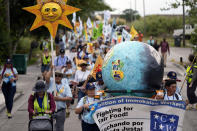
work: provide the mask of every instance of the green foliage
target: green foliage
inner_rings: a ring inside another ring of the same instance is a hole
[[[81,11],[77,12],[77,15],[81,17],[82,20],[87,20],[88,17],[93,17],[95,12],[96,11],[111,10],[110,6],[105,4],[104,0],[69,0],[67,3],[67,4],[81,9]]]
[[[190,43],[194,45],[194,51],[197,52],[197,27],[194,32],[195,33],[192,33],[190,41]]]
[[[123,15],[120,17],[123,18],[128,22],[129,22],[140,19],[140,15],[139,15],[138,11],[131,9],[127,9],[123,11]]]
[[[7,31],[5,22],[4,21],[3,17],[0,17],[0,65],[2,65],[4,63],[5,59],[9,57],[10,50],[9,45],[10,40],[8,31]],[[4,11],[5,7],[4,9],[4,6],[0,6],[0,12]],[[0,1],[0,5],[3,5],[3,1],[1,0]],[[4,15],[3,13],[2,16]]]
[[[160,36],[164,35],[168,34],[166,35],[171,35],[173,33],[174,29],[177,29],[182,27],[182,19],[181,17],[169,16],[163,16],[154,15],[150,16],[146,16],[146,35]],[[140,32],[144,31],[144,18],[142,18],[132,23],[137,30],[138,31],[142,31]]]
[[[195,25],[197,22],[197,16],[196,18],[197,10],[197,5],[196,7],[197,3],[197,0],[184,0],[185,2],[184,6],[185,5],[187,7],[188,7],[186,11],[187,11],[188,16],[186,20],[186,23],[193,25]],[[183,6],[183,5],[182,1],[180,1],[176,0],[176,1],[170,4],[171,5],[170,8],[177,8],[181,6]]]

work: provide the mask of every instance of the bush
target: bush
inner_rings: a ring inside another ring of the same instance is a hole
[[[167,16],[163,16],[153,15],[151,16],[146,16],[146,35],[151,36],[149,35],[157,36],[161,36],[165,35],[169,36],[173,34],[174,29],[177,29],[182,27],[182,19],[181,17]],[[142,18],[138,20],[132,23],[132,25],[137,29],[135,30],[139,31],[143,32],[144,30],[144,18]]]
[[[194,45],[194,51],[196,54],[197,50],[197,27],[194,31],[194,33],[192,33],[190,41],[191,44]]]

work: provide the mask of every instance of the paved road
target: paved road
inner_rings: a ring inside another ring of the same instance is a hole
[[[28,123],[28,122],[27,101],[29,96],[32,92],[31,90],[36,80],[36,78],[39,74],[41,69],[36,66],[30,66],[32,67],[28,67],[28,71],[27,75],[21,76],[20,76],[18,84],[18,89],[22,91],[23,91],[24,95],[19,99],[15,102],[13,112],[13,118],[9,121],[6,116],[4,111],[0,113],[0,131],[27,131]],[[191,52],[191,49],[179,48],[172,48],[171,51],[171,55],[168,59],[167,68],[165,68],[165,75],[168,71],[173,70],[179,73],[178,74],[179,79],[183,80],[184,78],[184,69],[177,68],[171,61],[173,59],[179,62],[179,58],[182,57],[186,61],[188,56]],[[183,131],[197,131],[197,121],[196,114],[197,116],[197,111],[186,111],[185,116],[184,122]],[[76,114],[75,116],[73,109],[75,108],[75,104],[74,106],[71,106],[71,113],[70,118],[66,119],[65,126],[65,131],[81,131],[80,122],[78,119]],[[182,92],[183,97],[186,99],[186,88],[184,88]],[[178,84],[181,85],[181,83]]]

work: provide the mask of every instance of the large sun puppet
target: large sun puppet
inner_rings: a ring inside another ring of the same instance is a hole
[[[31,31],[42,26],[45,26],[49,31],[52,37],[55,38],[58,26],[60,24],[71,29],[73,29],[73,28],[67,17],[69,15],[80,10],[80,9],[70,6],[66,4],[67,0],[37,0],[37,5],[23,8],[25,10],[36,15],[36,18],[30,30]]]

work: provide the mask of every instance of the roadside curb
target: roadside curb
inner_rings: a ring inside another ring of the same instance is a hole
[[[20,93],[16,93],[14,98],[14,102],[24,95],[22,92],[18,92]],[[0,105],[0,113],[2,113],[6,108],[5,104],[1,104],[3,105]]]
[[[182,65],[175,63],[172,64],[181,70],[185,71],[186,70]]]
[[[172,64],[178,68],[180,70],[177,72],[183,76],[185,75],[186,69],[182,66],[179,64],[173,62]]]

